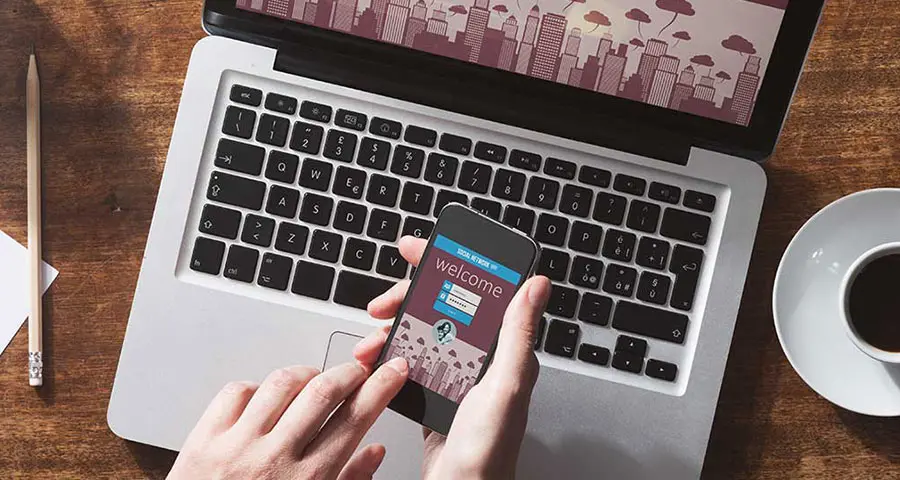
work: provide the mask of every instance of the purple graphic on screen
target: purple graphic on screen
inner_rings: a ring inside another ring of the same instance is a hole
[[[300,22],[572,86],[741,125],[748,125],[788,0],[543,0],[539,6],[536,2],[499,0],[455,0],[445,3],[426,0],[237,0],[237,7]]]

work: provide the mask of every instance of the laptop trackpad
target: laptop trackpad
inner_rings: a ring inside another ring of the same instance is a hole
[[[387,408],[375,423],[361,443],[360,447],[373,443],[382,443],[386,448],[386,456],[375,477],[388,479],[409,478],[419,478],[422,474],[421,470],[423,450],[422,429],[419,425]],[[330,339],[323,370],[346,362],[353,361],[352,350],[355,345],[362,337],[341,332],[334,332]]]

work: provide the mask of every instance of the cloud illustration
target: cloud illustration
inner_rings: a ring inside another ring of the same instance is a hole
[[[402,334],[400,338],[403,340],[409,340],[409,338],[408,334],[404,333],[405,334]]]
[[[455,358],[456,356],[457,358],[457,352],[454,350],[452,349],[447,353],[451,356]]]
[[[673,33],[672,37],[681,40],[691,40],[690,34],[686,31],[678,31],[674,33]]]
[[[464,15],[468,13],[468,11],[466,7],[462,5],[453,5],[448,9],[451,12],[451,16],[458,14]]]
[[[714,67],[715,63],[712,58],[708,55],[696,55],[689,60],[691,61],[689,62],[708,67]]]
[[[421,337],[419,337],[416,341],[419,345],[423,345],[424,347],[425,342],[423,338]]]
[[[629,44],[638,47],[644,47],[645,45],[643,41],[642,41],[638,38],[632,38],[629,42]]]
[[[436,353],[440,351],[439,350],[437,346],[434,346],[432,349],[432,351]]]
[[[633,8],[627,12],[626,12],[625,16],[627,19],[642,23],[651,23],[651,19],[647,13],[640,9],[636,8]]]
[[[408,320],[403,320],[400,325],[405,328],[407,329],[411,328],[411,324],[410,323]]]
[[[455,368],[460,369],[463,367],[459,361],[456,361],[453,365]]]
[[[732,77],[726,72],[724,71],[718,71],[715,75],[715,77],[722,79],[724,81],[731,80]]]
[[[468,368],[473,369],[475,368],[475,366],[474,362],[470,361],[466,364]]]
[[[721,42],[721,44],[725,49],[736,51],[742,54],[755,54],[756,50],[752,42],[739,35],[733,34]]]
[[[493,10],[500,13],[508,13],[508,9],[505,5],[499,4],[492,7],[492,11]]]
[[[686,0],[656,0],[656,6],[662,10],[674,13],[673,18],[659,31],[659,35],[675,22],[679,15],[692,16],[696,13],[691,3]]]
[[[477,361],[482,364],[484,363],[486,359],[486,355],[481,355],[483,356],[479,357]]]
[[[583,16],[584,20],[587,22],[595,25],[594,28],[586,33],[591,33],[601,26],[611,26],[611,22],[608,17],[604,14],[596,10],[591,10]]]

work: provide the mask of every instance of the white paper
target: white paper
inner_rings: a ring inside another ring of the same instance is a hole
[[[0,230],[0,355],[5,350],[30,313],[30,288],[29,257],[27,249]],[[55,279],[58,273],[52,266],[43,261],[42,277],[43,289],[42,293],[46,291]],[[27,363],[27,359],[22,358],[23,365]]]

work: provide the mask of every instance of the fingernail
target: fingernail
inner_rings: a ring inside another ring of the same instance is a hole
[[[401,357],[395,357],[395,358],[386,363],[385,366],[394,370],[401,375],[406,375],[408,368],[408,364],[405,358]]]
[[[528,299],[531,304],[539,307],[546,303],[549,293],[549,281],[545,278],[539,277],[529,285],[528,295]]]

